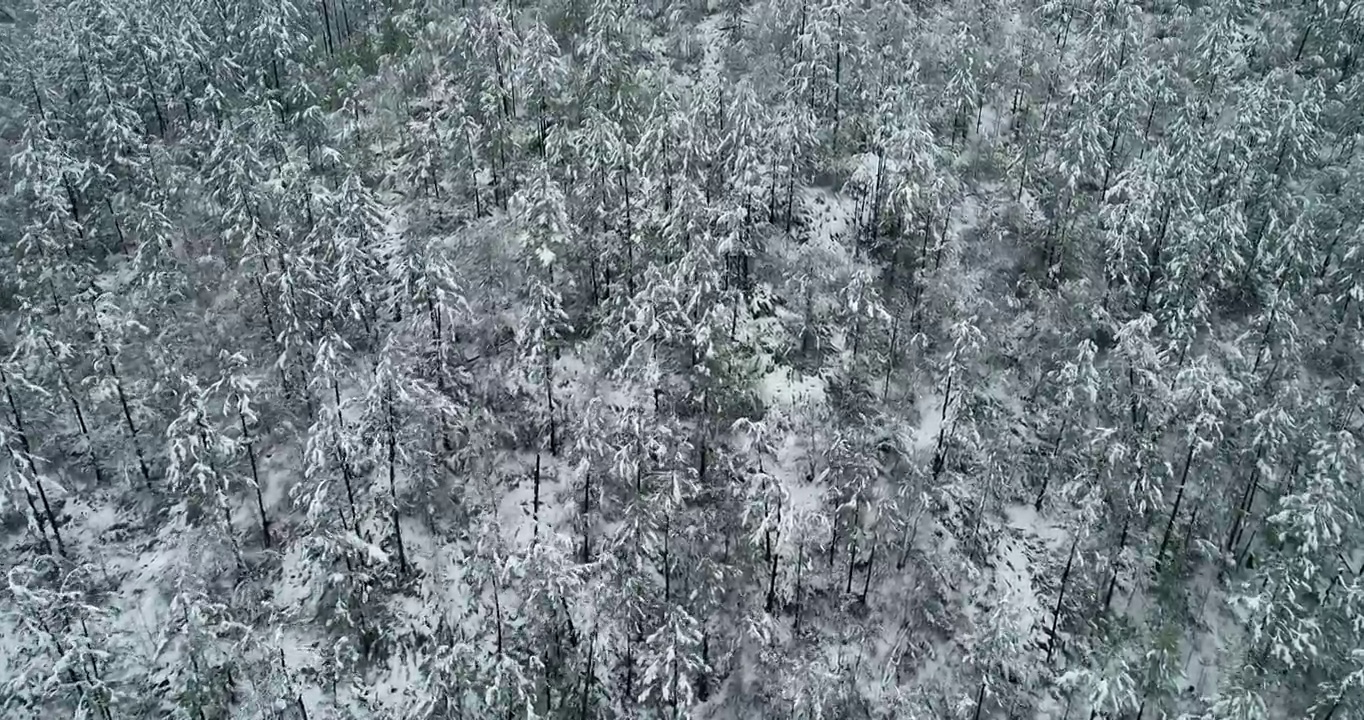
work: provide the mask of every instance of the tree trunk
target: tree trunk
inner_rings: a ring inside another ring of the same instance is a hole
[[[48,338],[44,337],[44,342],[55,365],[63,388],[66,392],[83,439],[86,445],[86,451],[90,461],[97,484],[101,486],[105,485],[102,469],[95,451],[94,442],[89,431],[81,404],[68,375],[54,346]]]
[[[1260,443],[1253,461],[1249,478],[1234,511],[1232,524],[1224,547],[1229,551],[1234,547],[1239,539],[1245,518],[1248,513],[1254,498],[1255,489],[1258,485],[1259,464],[1264,452],[1264,444]]]
[[[47,536],[45,519],[38,509],[35,498],[31,492],[25,489],[24,493],[32,521],[37,527],[44,554],[50,555],[52,551],[51,543]]]
[[[1052,465],[1054,465],[1067,430],[1070,418],[1068,413],[1063,421],[1051,454]],[[1043,473],[1042,485],[1034,504],[1035,511],[1040,513],[1049,485],[1051,473]]]
[[[944,450],[947,426],[947,416],[955,374],[949,369],[948,378],[944,394],[941,413],[941,420],[932,463],[932,470],[933,480],[937,480],[945,466]],[[955,363],[955,354],[951,362]]]
[[[973,720],[980,720],[983,708],[983,697],[985,689],[985,682],[982,680],[976,701],[976,706],[974,711]]]
[[[587,720],[589,709],[589,700],[594,676],[595,644],[595,634],[589,640],[589,650],[581,697],[579,720]]]
[[[494,589],[493,598],[495,613],[496,647],[496,654],[500,659],[504,653],[503,621],[500,603],[500,584],[497,574],[499,570],[498,563],[495,562],[492,571],[491,577]]]
[[[1124,520],[1123,526],[1120,537],[1120,542],[1114,556],[1113,565],[1110,580],[1105,595],[1103,609],[1104,613],[1110,608],[1112,599],[1118,578],[1118,565],[1121,554],[1126,546],[1131,516],[1129,515]]]
[[[664,610],[666,613],[666,606],[671,597],[670,548],[670,537],[669,516],[665,513],[664,518],[662,557],[662,567],[661,572],[664,581],[663,596]]]
[[[848,544],[847,567],[845,589],[845,594],[851,594],[853,570],[854,568],[856,548],[855,543],[850,540]]]
[[[541,454],[537,451],[536,458],[536,463],[533,475],[533,495],[532,514],[533,534],[532,545],[538,540],[539,515],[540,501],[541,477]]]
[[[1275,287],[1276,293],[1272,301],[1272,308],[1263,328],[1261,340],[1258,346],[1252,370],[1252,375],[1256,375],[1263,360],[1265,352],[1268,348],[1281,304],[1278,294],[1283,288],[1288,278],[1288,272],[1280,273],[1280,277]]]
[[[914,521],[907,527],[902,539],[900,556],[896,566],[897,570],[903,570],[907,562],[909,552],[917,535],[917,526],[925,510],[921,508],[914,513]]]
[[[591,528],[592,526],[590,512],[591,506],[591,475],[590,471],[585,476],[585,484],[581,511],[582,517],[583,529],[582,562],[585,564],[591,562]]]
[[[466,137],[468,150],[470,183],[470,187],[473,193],[473,197],[475,206],[475,219],[482,216],[482,211],[481,196],[478,189],[478,173],[477,162],[472,141],[472,135]]]
[[[769,578],[765,604],[765,611],[770,614],[773,610],[775,602],[775,584],[777,576],[779,558],[779,554],[771,551],[769,539],[769,546],[768,550],[769,556],[768,566],[769,570]]]
[[[1106,153],[1105,168],[1101,186],[1101,190],[1099,200],[1103,201],[1109,188],[1109,185],[1114,167],[1114,157],[1121,130],[1121,123],[1117,122],[1112,132],[1112,137]]]
[[[1155,243],[1151,255],[1151,262],[1146,268],[1146,289],[1142,290],[1142,302],[1138,311],[1138,315],[1143,314],[1151,304],[1151,290],[1155,290],[1155,283],[1161,274],[1161,251],[1165,242],[1165,235],[1169,232],[1170,220],[1170,207],[1174,204],[1167,202],[1161,213],[1161,228],[1155,234]]]
[[[898,340],[900,321],[900,313],[898,310],[893,317],[890,340],[888,348],[883,379],[882,398],[883,403],[887,400],[888,396],[889,383],[896,360],[896,351]]]
[[[834,80],[834,111],[832,141],[833,154],[837,154],[841,114],[841,83],[842,49],[841,35],[842,17],[839,13],[836,24],[836,33],[837,39],[835,47]]]
[[[635,641],[633,634],[627,641],[626,655],[624,661],[626,665],[625,670],[625,685],[624,702],[632,706],[635,700],[633,691],[634,679],[633,645]]]
[[[400,524],[400,515],[396,490],[396,432],[390,387],[387,402],[387,423],[388,477],[390,486],[391,500],[393,504],[392,517],[394,535],[400,566],[400,572],[405,576],[408,571],[408,564]]]
[[[874,250],[879,237],[879,219],[882,206],[882,184],[884,173],[884,147],[877,146],[877,171],[873,187],[873,195],[868,230],[869,234],[868,245],[870,250]]]
[[[874,562],[876,554],[877,544],[874,536],[872,546],[869,556],[866,573],[860,599],[862,604],[866,605],[869,592],[869,588],[874,568]]]
[[[1314,2],[1313,6],[1314,10],[1305,28],[1303,29],[1301,37],[1297,45],[1293,61],[1295,63],[1300,62],[1309,39],[1314,28],[1315,21],[1320,8]]]
[[[264,548],[270,548],[271,544],[268,518],[263,500],[261,485],[256,457],[254,453],[253,440],[249,432],[245,419],[244,414],[239,411],[239,421],[250,466],[260,521]]]
[[[338,5],[341,17],[341,25],[344,33],[342,39],[348,40],[352,33],[349,15],[347,8],[343,0],[337,0]]]
[[[37,470],[30,441],[23,422],[22,415],[3,367],[0,367],[0,384],[4,385],[6,397],[14,418],[16,434],[18,435],[33,482],[38,492],[47,524],[50,526],[57,545],[58,552],[63,558],[67,555],[60,528],[40,477]],[[25,490],[31,510],[36,514],[31,494]],[[40,531],[42,526],[40,521]]]
[[[332,36],[330,15],[327,0],[320,0],[320,5],[323,23],[325,47],[329,55],[335,54],[335,47]]]
[[[360,530],[358,514],[356,504],[352,474],[347,455],[343,445],[338,443],[336,449],[339,464],[341,469],[351,516],[352,531],[360,538]],[[344,432],[346,426],[343,417],[338,381],[333,377],[332,386],[337,415]],[[342,517],[343,523],[345,519],[343,512]]]
[[[230,510],[226,497],[226,492],[224,488],[215,498],[224,524],[224,532],[231,543],[238,570],[242,569],[244,565],[243,558],[239,544],[236,538]],[[221,476],[213,460],[208,428],[200,417],[196,424],[198,431],[198,440],[208,466],[211,477],[217,482],[221,482]]]
[[[553,368],[552,361],[547,356],[545,374],[545,387],[548,418],[549,444],[550,453],[553,457],[558,457],[558,440],[555,413],[555,402],[553,392]]]
[[[1196,444],[1196,440],[1191,440],[1188,447],[1184,469],[1182,473],[1179,487],[1156,559],[1155,572],[1159,574],[1164,558],[1164,554],[1171,536],[1175,521],[1178,514],[1187,484],[1187,480]]]
[[[149,63],[145,51],[139,48],[139,53],[141,58],[150,96],[153,104],[155,115],[158,122],[159,134],[164,140],[167,130],[167,125],[161,109],[161,103],[157,89],[155,85]]]
[[[635,295],[634,247],[632,204],[630,194],[630,171],[629,150],[628,145],[625,150],[624,172],[622,176],[622,188],[624,196],[625,226],[624,238],[627,256],[626,267],[627,292],[631,298]]]
[[[831,525],[831,538],[829,548],[827,565],[831,571],[834,564],[837,544],[839,536],[839,513],[837,508],[835,508]]]
[[[141,473],[148,489],[153,488],[149,470],[140,444],[137,427],[132,417],[129,404],[115,360],[106,340],[101,337],[101,345],[108,369],[115,382],[116,391],[127,430],[129,434],[130,441],[134,447],[138,460]]]
[[[1046,662],[1050,662],[1054,652],[1059,643],[1059,616],[1062,609],[1064,597],[1079,538],[1078,532],[1073,540],[1066,565],[1064,569],[1053,618],[1049,641]]]

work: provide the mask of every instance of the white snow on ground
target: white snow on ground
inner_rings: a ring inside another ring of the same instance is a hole
[[[915,410],[919,419],[913,430],[911,438],[911,446],[915,452],[921,454],[934,448],[944,421],[942,397],[930,392],[925,392],[917,397],[915,401]]]
[[[535,458],[534,453],[524,453],[513,459],[507,459],[500,471],[509,482],[498,502],[498,522],[503,541],[507,547],[528,547],[534,533],[533,505],[534,497],[533,476]],[[545,487],[541,486],[541,501],[543,506],[545,498]],[[542,483],[544,479],[544,461],[542,456]]]
[[[1026,552],[1026,540],[1008,533],[1001,540],[994,559],[995,569],[994,585],[1001,594],[1002,602],[1012,604],[1023,624],[1022,632],[1030,634],[1045,614],[1034,587],[1030,561]]]
[[[310,617],[315,611],[311,571],[316,565],[305,559],[305,550],[301,543],[293,543],[282,556],[281,577],[274,585],[272,603],[276,608],[298,608],[304,617]]]
[[[8,614],[0,614],[0,648],[6,648],[5,652],[0,652],[0,678],[11,678],[16,677],[21,666],[18,662],[18,654],[8,649],[23,647],[24,643],[21,638],[23,631],[17,628],[15,622],[11,620]]]
[[[804,188],[799,194],[800,205],[803,211],[806,228],[805,252],[813,254],[827,254],[840,260],[839,265],[844,267],[850,259],[845,246],[853,239],[849,237],[854,225],[857,200],[846,195],[821,188]]]
[[[1041,554],[1056,557],[1058,553],[1068,553],[1070,538],[1064,529],[1038,514],[1030,504],[1011,505],[1005,509],[1005,530],[991,558],[994,571],[991,581],[994,591],[998,593],[997,602],[1010,604],[1010,615],[1019,623],[1018,630],[1022,637],[1034,637],[1048,625],[1047,617],[1054,611],[1046,605],[1054,602],[1054,598],[1044,602],[1038,595],[1033,572],[1033,557]]]
[[[1190,587],[1189,601],[1195,614],[1200,619],[1194,626],[1197,630],[1195,636],[1187,641],[1188,660],[1183,667],[1184,679],[1180,682],[1181,687],[1194,687],[1196,697],[1214,697],[1217,691],[1219,678],[1218,667],[1218,657],[1226,648],[1229,640],[1241,634],[1237,620],[1223,609],[1223,592],[1218,588],[1217,569],[1209,563],[1200,568]]]
[[[978,139],[995,139],[1002,135],[1009,122],[1007,111],[1002,113],[991,104],[987,104],[979,109],[979,124],[978,129],[973,123],[972,132]]]
[[[432,534],[427,524],[419,517],[406,515],[399,518],[399,522],[404,544],[404,548],[408,562],[425,575],[430,573],[434,568],[437,561],[438,541]]]
[[[82,552],[98,552],[105,546],[102,537],[106,531],[118,524],[119,520],[117,508],[113,502],[103,501],[95,506],[80,498],[72,497],[67,500],[63,513],[67,516],[66,525],[63,530],[64,536],[73,548]]]
[[[1005,512],[1009,527],[1021,532],[1024,538],[1034,538],[1042,541],[1053,551],[1068,549],[1070,538],[1069,533],[1053,521],[1039,515],[1032,504],[1018,504],[1006,508]]]
[[[953,205],[948,228],[948,242],[959,242],[968,231],[977,227],[980,223],[982,208],[980,201],[973,195],[968,195]]]
[[[175,579],[185,570],[198,570],[193,543],[186,540],[187,532],[182,520],[177,519],[162,525],[156,537],[145,551],[132,555],[119,553],[109,559],[110,574],[116,576],[125,572],[120,589],[113,602],[115,613],[113,624],[116,632],[126,632],[137,639],[138,645],[149,660],[158,654],[160,640],[169,627],[170,593],[174,592]]]
[[[287,496],[288,488],[301,474],[298,469],[304,464],[295,449],[287,447],[275,447],[266,450],[262,453],[258,450],[258,469],[261,477],[262,495],[267,511],[276,512],[283,510],[281,503]]]
[[[401,717],[420,702],[419,693],[422,687],[422,677],[415,654],[410,650],[402,648],[388,657],[377,682],[372,685],[372,693],[365,699],[388,712],[390,717]]]
[[[512,484],[505,488],[499,502],[499,523],[503,541],[509,550],[517,551],[527,549],[537,537],[542,537],[554,528],[561,527],[576,506],[576,502],[564,500],[573,493],[568,480],[573,474],[546,450],[540,453],[540,481],[538,514],[535,503],[535,453],[523,453],[505,466],[506,476]]]
[[[761,377],[758,382],[758,394],[765,407],[780,413],[788,413],[798,408],[812,409],[822,405],[825,399],[825,389],[824,382],[820,377],[802,375],[795,369],[787,367],[779,367]]]
[[[310,634],[285,628],[280,630],[277,640],[279,649],[283,655],[283,661],[286,671],[290,673],[312,670],[323,666],[323,656],[320,650],[321,642]],[[323,706],[326,696],[320,682],[295,682],[294,690],[300,694],[309,717],[318,717],[323,711]]]
[[[803,528],[812,520],[823,516],[827,508],[825,495],[829,487],[823,477],[810,478],[811,464],[811,451],[798,433],[787,433],[776,450],[776,456],[768,471],[781,484],[786,504],[782,512],[785,527]],[[789,543],[791,548],[795,548],[795,542],[807,542],[808,538],[790,537],[791,533],[785,533],[780,540],[784,546]]]

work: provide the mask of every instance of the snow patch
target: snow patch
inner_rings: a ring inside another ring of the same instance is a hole
[[[765,407],[786,413],[797,408],[815,408],[823,405],[826,399],[824,382],[820,377],[803,375],[791,367],[779,367],[762,376],[758,382],[758,395]]]
[[[942,398],[930,392],[917,396],[915,403],[915,411],[919,418],[918,423],[914,428],[911,438],[911,447],[914,453],[923,453],[935,446],[944,421],[943,405]]]
[[[1070,539],[1069,535],[1064,529],[1040,515],[1032,504],[1021,504],[1008,507],[1005,512],[1009,527],[1019,531],[1026,537],[1041,539],[1051,549],[1056,550],[1066,547]]]

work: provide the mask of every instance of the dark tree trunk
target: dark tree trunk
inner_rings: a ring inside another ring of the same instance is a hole
[[[1057,457],[1069,425],[1070,418],[1069,413],[1063,420],[1061,428],[1053,447],[1051,454],[1052,466],[1055,467],[1055,462]],[[1034,504],[1035,511],[1040,513],[1045,499],[1051,477],[1051,473],[1047,472],[1043,474],[1042,484]]]
[[[1112,137],[1106,153],[1105,169],[1102,181],[1099,200],[1102,201],[1106,195],[1114,168],[1114,157],[1120,134],[1121,124],[1122,123],[1118,122],[1112,132]]]
[[[594,678],[595,644],[595,635],[589,638],[589,649],[586,670],[584,676],[583,687],[581,697],[579,720],[586,720],[589,716],[589,706],[591,690]]]
[[[1116,586],[1118,578],[1119,562],[1122,553],[1126,546],[1131,517],[1129,516],[1125,518],[1120,537],[1120,541],[1117,550],[1114,555],[1113,565],[1109,584],[1108,584],[1104,599],[1103,610],[1105,613],[1111,606],[1111,602]]]
[[[539,515],[540,501],[541,477],[541,454],[537,452],[536,457],[536,462],[533,477],[533,500],[532,507],[533,543],[538,540]]]
[[[765,611],[769,614],[773,612],[775,601],[775,584],[778,572],[779,553],[771,552],[769,544],[769,560],[768,564],[769,572],[769,578],[765,604]]]
[[[855,543],[850,540],[848,544],[847,569],[845,587],[845,594],[851,594],[853,572],[854,568],[856,550]]]
[[[833,153],[837,154],[839,133],[841,117],[841,84],[842,50],[841,36],[842,18],[840,13],[836,23],[836,34],[837,38],[835,50],[834,77],[834,109],[832,143]]]
[[[945,444],[947,425],[947,413],[951,398],[952,386],[956,375],[949,369],[948,378],[944,394],[941,413],[941,420],[932,463],[932,470],[933,480],[937,480],[945,466]],[[955,364],[955,355],[951,361]]]
[[[114,358],[107,342],[101,338],[101,345],[108,369],[115,382],[116,393],[119,400],[122,413],[129,436],[139,462],[139,467],[145,483],[148,489],[153,488],[150,474],[140,442],[137,427],[133,419],[124,386]]]
[[[869,592],[870,583],[874,569],[874,562],[877,548],[877,544],[874,537],[868,560],[865,577],[860,599],[862,604],[866,605]]]
[[[624,699],[627,704],[633,705],[634,701],[633,687],[634,683],[634,665],[633,650],[634,638],[632,635],[627,641],[627,646],[626,655],[624,659],[625,665],[625,688]]]
[[[492,573],[492,581],[494,589],[493,598],[495,613],[496,649],[496,654],[500,659],[504,654],[503,618],[500,603],[500,583],[497,576],[499,569],[495,564]]]
[[[80,430],[82,438],[86,445],[86,453],[90,461],[97,484],[101,486],[105,485],[102,469],[95,450],[94,441],[89,431],[82,406],[68,375],[54,346],[48,338],[44,336],[44,342],[57,369],[60,381],[67,395]]]
[[[624,171],[622,177],[622,187],[624,198],[625,230],[624,239],[627,253],[625,270],[627,283],[627,293],[632,298],[635,293],[635,271],[632,204],[630,192],[631,180],[630,176],[631,170],[628,146],[625,152]]]
[[[47,524],[44,517],[37,508],[36,500],[32,493],[25,489],[24,494],[30,512],[30,516],[38,529],[39,535],[39,539],[43,547],[44,554],[50,555],[52,551],[51,543],[48,538],[46,528]]]
[[[356,504],[353,479],[348,457],[342,445],[338,444],[336,450],[347,494],[347,498],[351,516],[352,531],[359,537],[360,533],[359,519]],[[339,419],[343,417],[338,383],[334,377],[332,383],[333,393]],[[344,432],[345,424],[342,418],[341,423]],[[343,512],[342,521],[346,520]]]
[[[21,412],[4,369],[0,366],[0,384],[4,385],[7,400],[14,418],[14,426],[24,453],[25,459],[41,502],[47,525],[50,527],[57,545],[58,552],[63,558],[67,555],[59,524],[46,493],[44,485],[37,471],[32,448],[23,420]],[[25,490],[30,509],[34,512],[35,519],[39,517],[33,504],[33,497]],[[39,522],[40,532],[43,522]]]
[[[1245,519],[1254,501],[1255,489],[1258,485],[1259,464],[1264,452],[1264,445],[1262,442],[1258,448],[1251,469],[1249,478],[1234,511],[1233,518],[1225,546],[1228,551],[1235,547],[1240,537]]]
[[[1155,569],[1158,575],[1162,566],[1166,549],[1179,511],[1186,487],[1191,464],[1196,445],[1196,441],[1190,441],[1186,455],[1186,460],[1179,487],[1156,559]]]
[[[888,397],[889,384],[894,366],[896,362],[896,351],[898,340],[900,321],[900,313],[898,310],[894,315],[892,324],[890,340],[887,352],[883,379],[882,398],[883,404]]]
[[[553,368],[552,361],[547,356],[546,363],[545,389],[548,418],[549,448],[552,456],[558,457],[558,439],[555,412],[555,402],[553,392]]]
[[[158,122],[159,135],[164,138],[168,128],[163,114],[161,108],[161,101],[156,87],[153,78],[149,62],[144,50],[139,49],[145,75],[156,118]]]
[[[271,544],[268,518],[263,500],[260,478],[258,472],[258,466],[254,450],[254,441],[248,429],[245,419],[244,414],[239,411],[239,421],[250,466],[260,520],[263,543],[265,548],[270,548]]]
[[[663,600],[666,613],[666,605],[671,599],[670,547],[670,536],[669,517],[665,514],[664,519],[661,573],[664,581],[663,596]]]
[[[591,561],[591,533],[592,525],[590,511],[591,513],[591,474],[590,471],[586,474],[582,506],[583,537],[582,554],[582,563],[588,563]]]
[[[387,433],[388,477],[390,486],[391,500],[393,504],[392,517],[394,536],[400,567],[400,572],[405,576],[408,571],[408,564],[401,530],[398,500],[396,489],[396,433],[393,404],[390,387],[387,402]]]
[[[1056,648],[1059,644],[1059,618],[1070,573],[1079,538],[1078,532],[1070,549],[1067,563],[1064,569],[1053,618],[1050,636],[1048,644],[1047,661],[1049,663]]]
[[[837,508],[835,508],[831,525],[831,538],[829,548],[827,565],[831,571],[834,565],[837,543],[839,536],[839,513]]]
[[[329,55],[335,54],[335,46],[332,35],[330,15],[327,0],[320,0],[320,5],[323,23],[325,47]]]

